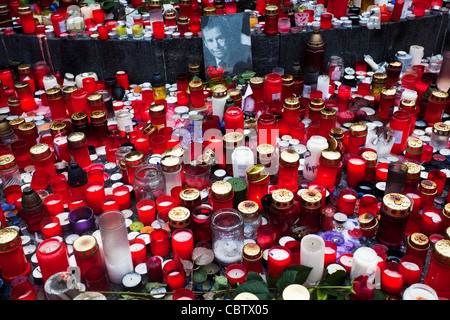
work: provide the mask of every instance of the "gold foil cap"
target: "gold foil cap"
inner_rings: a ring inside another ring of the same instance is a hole
[[[127,153],[124,158],[126,166],[129,167],[137,167],[143,164],[145,159],[144,158],[144,153],[143,153],[139,151],[132,151],[128,153]]]
[[[437,185],[434,181],[430,180],[422,180],[419,184],[419,186],[418,187],[421,192],[427,195],[432,195],[436,194],[437,190]]]
[[[320,111],[322,120],[323,119],[334,119],[336,117],[337,113],[336,109],[327,107],[325,107]]]
[[[441,135],[445,136],[450,134],[450,125],[447,124],[443,122],[437,122],[433,125],[433,129],[432,130],[434,134]]]
[[[249,82],[251,86],[251,87],[255,88],[259,88],[263,86],[264,84],[264,78],[260,77],[253,77],[251,78],[250,78]]]
[[[11,250],[15,248],[21,244],[21,238],[18,231],[16,229],[10,228],[2,228],[4,229],[0,229],[0,252],[6,252]]]
[[[55,121],[50,125],[50,129],[52,136],[54,136],[60,133],[64,133],[67,132],[67,125],[65,122],[59,121]]]
[[[236,88],[237,89],[229,89],[228,92],[229,97],[233,99],[233,101],[238,101],[242,100],[242,94],[240,90]]]
[[[414,154],[418,154],[422,153],[423,147],[423,141],[417,138],[412,138],[407,141],[407,145],[406,150],[410,153]]]
[[[72,93],[78,89],[78,87],[74,86],[66,86],[61,90],[63,91],[63,95],[65,99],[69,99]]]
[[[435,102],[439,103],[443,103],[447,102],[448,97],[448,93],[444,91],[438,90],[436,90],[432,92],[430,97],[429,100]]]
[[[202,200],[201,199],[200,192],[198,189],[194,188],[189,188],[182,190],[179,194],[179,202],[182,207],[192,207],[197,204],[201,204]]]
[[[19,128],[18,127],[22,124],[25,123],[25,119],[20,117],[16,117],[18,118],[15,118],[9,121],[10,126],[15,130]]]
[[[321,109],[325,108],[324,100],[320,98],[314,98],[310,100],[309,107],[311,110],[318,111],[323,110]]]
[[[401,70],[403,65],[402,62],[398,61],[393,61],[389,63],[387,68],[389,69],[387,70],[397,70],[395,71]]]
[[[179,158],[182,158],[184,154],[184,149],[180,147],[174,147],[167,149],[164,153],[165,156],[175,156]]]
[[[420,178],[420,175],[421,169],[419,165],[415,163],[411,162],[405,162],[408,168],[407,171],[407,179],[412,180]]]
[[[97,241],[95,237],[90,235],[82,235],[74,241],[73,246],[73,251],[75,256],[82,258],[87,258],[93,256],[97,251],[98,253],[99,247]]]
[[[377,220],[374,214],[370,213],[364,213],[358,216],[358,221],[361,228],[369,228],[375,225],[377,221]]]
[[[15,84],[15,90],[18,92],[22,92],[26,91],[30,89],[30,84],[28,82],[24,81],[23,82],[19,82]]]
[[[399,104],[399,108],[400,110],[405,107],[412,108],[412,109],[416,109],[416,102],[414,100],[410,99],[401,99]]]
[[[164,104],[154,104],[149,107],[149,112],[150,116],[162,116],[166,114],[166,109]]]
[[[275,150],[274,146],[273,146],[270,144],[262,144],[258,145],[256,150],[258,159],[265,161],[270,160],[271,160],[274,154]]]
[[[243,200],[245,201],[241,201],[238,205],[238,210],[244,217],[245,218],[250,218],[258,214],[259,206],[255,201],[247,200]]]
[[[68,146],[74,148],[79,148],[85,146],[87,141],[86,138],[85,134],[82,132],[74,132],[69,135],[67,139],[68,143]]]
[[[313,189],[304,189],[300,194],[300,206],[304,208],[309,210],[313,210],[321,208],[322,204],[322,195],[319,190]]]
[[[367,125],[363,123],[358,122],[351,125],[349,129],[351,135],[355,137],[362,137],[367,135]]]
[[[17,164],[15,158],[12,154],[6,154],[0,156],[0,171],[6,171],[17,166]]]
[[[245,244],[242,251],[243,259],[248,261],[252,261],[261,259],[262,257],[262,252],[260,246],[256,243],[248,243],[246,244]]]
[[[38,144],[37,144],[31,147],[30,150],[31,159],[36,160],[42,160],[47,159],[52,156],[52,153],[50,148],[48,144],[42,143]]]
[[[289,208],[293,205],[294,199],[294,195],[292,191],[285,189],[278,189],[272,192],[272,205],[276,208],[281,209],[285,209]]]
[[[204,8],[203,9],[203,15],[207,16],[211,15],[215,15],[216,13],[216,8],[214,7],[206,7]]]
[[[174,19],[176,18],[176,14],[175,10],[166,10],[164,13],[164,18],[167,19]]]
[[[293,168],[298,166],[299,164],[300,156],[296,151],[288,149],[281,152],[280,157],[280,165],[286,168]]]
[[[444,207],[443,211],[443,215],[447,217],[448,218],[450,218],[450,203],[447,203]]]
[[[177,22],[179,24],[188,24],[189,22],[189,18],[186,16],[179,16]]]
[[[335,127],[330,129],[329,137],[334,138],[338,140],[340,140],[344,138],[344,130],[340,127]]]
[[[382,98],[387,99],[394,99],[396,95],[396,89],[394,88],[383,88],[380,94]]]
[[[17,69],[18,69],[19,74],[23,75],[28,74],[32,71],[31,65],[29,64],[23,64],[19,65]]]
[[[382,83],[386,82],[387,78],[387,74],[385,73],[374,73],[372,79],[373,82],[378,83]]]
[[[433,257],[439,262],[447,266],[450,266],[450,240],[444,239],[442,239],[437,241],[434,245],[432,252]]]
[[[428,236],[422,233],[418,232],[414,233],[413,233],[409,236],[408,241],[409,245],[415,249],[420,250],[427,250],[430,246],[430,242]]]
[[[171,208],[168,214],[169,225],[175,229],[187,227],[189,225],[190,221],[190,217],[191,217],[189,209],[181,206],[177,207]]]
[[[222,98],[226,96],[227,94],[227,90],[226,86],[222,85],[216,85],[211,89],[212,93],[212,96],[215,98]]]
[[[367,150],[360,155],[366,160],[366,167],[372,168],[376,166],[377,162],[377,153],[373,151]]]
[[[51,100],[55,100],[61,98],[62,98],[62,92],[60,88],[53,88],[46,90],[46,95],[47,99]]]
[[[94,110],[96,111],[92,111],[89,116],[92,124],[97,124],[105,122],[107,119],[105,111],[101,110]]]
[[[248,182],[256,183],[262,181],[268,177],[269,177],[269,175],[265,166],[266,165],[260,164],[258,164],[251,167],[246,171],[247,177]]]
[[[224,147],[226,149],[234,149],[244,144],[244,134],[240,132],[230,132],[226,133],[223,137]]]
[[[231,183],[227,181],[220,180],[215,182],[214,182],[211,187],[211,195],[213,199],[221,201],[226,201],[232,198],[234,195],[233,189]]]
[[[160,162],[161,168],[163,172],[174,172],[179,170],[181,166],[181,161],[179,157],[175,156],[165,156],[161,158]]]
[[[199,91],[203,90],[203,82],[200,80],[193,80],[189,82],[189,90],[192,91]]]
[[[381,209],[387,214],[394,217],[404,217],[408,215],[411,207],[411,200],[402,194],[396,193],[390,193],[383,196],[382,202]]]
[[[153,124],[149,123],[147,124],[141,128],[141,132],[145,133],[144,134],[149,136],[150,135],[156,131],[157,129]]]
[[[265,14],[270,16],[274,15],[278,15],[278,6],[274,5],[267,5],[265,9]]]
[[[88,117],[87,113],[83,112],[76,112],[71,115],[72,124],[78,125],[82,125],[88,123]]]
[[[327,166],[337,166],[340,164],[341,158],[341,154],[339,151],[331,149],[326,149],[321,152],[320,161],[322,163]]]
[[[300,105],[299,99],[295,97],[289,97],[284,100],[284,104],[283,105],[284,109],[291,110],[295,110],[299,109]]]
[[[103,95],[99,93],[92,93],[87,96],[87,102],[89,106],[97,106],[102,104],[103,102]]]
[[[37,133],[37,128],[34,122],[26,122],[21,124],[20,124],[18,128],[20,132],[21,135],[29,135]]]

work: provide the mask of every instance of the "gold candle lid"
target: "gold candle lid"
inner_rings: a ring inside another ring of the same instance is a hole
[[[199,91],[203,90],[203,82],[200,80],[191,80],[189,83],[189,90],[192,91]]]
[[[15,118],[9,121],[10,126],[15,130],[19,128],[18,127],[22,124],[25,123],[25,119],[20,117],[16,117],[18,118]]]
[[[200,63],[198,62],[190,62],[188,65],[188,71],[191,73],[198,73],[200,70]]]
[[[325,108],[324,100],[320,98],[314,98],[310,100],[309,106],[310,110],[317,111],[319,111]]]
[[[320,111],[322,120],[323,119],[334,119],[336,117],[337,113],[336,109],[328,107],[325,107]]]
[[[420,178],[420,174],[421,170],[420,166],[418,164],[411,162],[405,162],[408,168],[407,171],[407,179],[411,180],[418,179]]]
[[[268,177],[269,177],[269,175],[265,166],[266,165],[258,164],[251,167],[246,171],[247,177],[248,182],[256,183],[262,181]]]
[[[87,96],[87,104],[90,106],[97,106],[102,104],[103,102],[103,95],[99,93],[92,93]]]
[[[272,192],[272,204],[275,208],[280,209],[286,209],[291,207],[294,203],[294,195],[292,191],[285,189],[278,189]]]
[[[396,95],[396,89],[394,88],[383,88],[380,93],[381,97],[383,97],[385,99],[394,99]]]
[[[105,111],[101,110],[94,110],[96,111],[92,111],[89,116],[90,117],[90,121],[92,124],[96,124],[103,123],[107,120]]]
[[[443,103],[447,102],[448,97],[448,93],[444,91],[438,90],[436,90],[432,92],[430,97],[429,100],[435,102],[439,103]]]
[[[178,19],[177,23],[180,24],[188,24],[189,22],[189,18],[186,16],[179,16]]]
[[[60,133],[67,133],[68,128],[66,123],[61,121],[54,121],[56,122],[52,122],[50,126],[51,135],[54,136]]]
[[[71,115],[72,124],[79,125],[83,125],[87,123],[88,123],[88,116],[86,112],[76,112]]]
[[[444,216],[446,216],[446,217],[450,218],[450,203],[447,203],[444,207],[443,212]]]
[[[407,141],[406,151],[412,154],[421,154],[423,149],[423,141],[417,138],[412,138]]]
[[[62,97],[62,92],[60,88],[52,88],[47,90],[46,91],[46,96],[48,100],[54,100],[58,99]]]
[[[367,150],[360,155],[366,160],[366,167],[372,168],[376,166],[377,162],[377,153],[373,151]]]
[[[382,202],[381,209],[387,214],[394,217],[404,217],[408,215],[410,211],[411,205],[411,200],[402,194],[396,193],[390,193],[383,196]]]
[[[186,188],[179,193],[179,202],[182,207],[191,207],[202,202],[199,189],[193,188]]]
[[[215,98],[222,98],[226,96],[227,94],[227,89],[225,85],[220,85],[220,84],[215,86],[211,88],[212,94],[212,96]]]
[[[425,179],[427,180],[422,180],[419,184],[418,189],[423,193],[427,195],[432,195],[436,194],[437,190],[437,185],[434,181]]]
[[[401,99],[399,103],[399,110],[400,110],[405,107],[410,107],[408,108],[416,109],[416,102],[414,100],[410,99]]]
[[[216,13],[216,8],[214,7],[206,7],[204,8],[203,9],[203,15],[207,16],[211,15],[215,15]]]
[[[33,71],[32,70],[32,69],[30,64],[25,63],[20,65],[19,65],[17,69],[18,69],[19,74],[24,75],[28,74]]]
[[[372,78],[372,82],[379,83],[381,83],[386,82],[387,78],[387,74],[385,73],[374,73]]]
[[[358,122],[352,124],[349,129],[351,135],[355,137],[362,137],[367,135],[367,125],[363,123]]]
[[[282,81],[282,85],[285,86],[292,86],[294,82],[293,81],[294,79],[292,75],[288,74],[283,74],[281,77]]]
[[[168,214],[169,225],[174,228],[178,229],[179,228],[183,228],[188,226],[190,222],[190,217],[191,217],[189,209],[181,206],[177,207],[171,208]]]
[[[393,61],[389,63],[387,68],[389,69],[387,70],[401,70],[403,65],[402,62],[398,61]]]
[[[314,210],[322,207],[322,195],[319,190],[313,189],[304,189],[300,194],[300,203],[301,207],[302,207],[309,210]]]
[[[260,247],[257,243],[255,243],[251,242],[253,243],[248,243],[244,245],[242,252],[243,259],[249,261],[253,261],[258,260],[262,258],[262,251]]]
[[[85,146],[87,142],[85,134],[82,132],[74,132],[70,134],[67,139],[68,143],[68,147],[77,148],[79,148]]]
[[[446,239],[442,239],[437,241],[434,245],[432,252],[433,257],[439,262],[449,267],[450,263],[450,240]]]
[[[30,90],[30,84],[28,82],[24,81],[23,82],[19,82],[15,84],[15,90],[18,92],[23,92],[28,90],[29,88]]]
[[[93,256],[97,251],[98,253],[99,247],[97,241],[95,237],[91,235],[82,235],[74,241],[73,246],[74,255],[81,258],[87,258]]]
[[[234,195],[233,189],[231,183],[227,181],[220,180],[215,182],[214,182],[211,187],[211,195],[213,199],[221,201],[225,201],[231,199]]]
[[[249,82],[251,86],[251,87],[255,88],[259,88],[263,86],[264,84],[264,78],[262,77],[253,77],[251,78],[250,78]]]
[[[16,107],[21,106],[21,103],[19,98],[17,97],[9,97],[7,101],[7,105],[10,107]]]
[[[417,250],[427,250],[430,246],[430,242],[428,236],[422,233],[418,232],[414,233],[412,233],[408,238],[408,244]]]
[[[17,166],[17,164],[15,158],[12,154],[6,154],[0,156],[0,171],[6,171]]]
[[[164,13],[164,18],[167,19],[172,19],[176,18],[176,14],[175,10],[166,10]]]
[[[271,160],[274,154],[275,148],[270,144],[261,144],[257,146],[256,150],[258,159],[263,160]]]
[[[320,49],[324,47],[324,42],[322,37],[318,29],[314,29],[313,32],[313,33],[307,42],[307,47],[314,49]]]
[[[238,205],[238,211],[243,215],[244,219],[247,218],[251,218],[258,214],[259,206],[255,201],[247,200],[243,200],[245,201],[241,201]]]
[[[432,129],[434,134],[446,136],[447,135],[449,135],[450,131],[450,125],[447,124],[443,122],[438,122],[433,125],[433,129]]]
[[[19,130],[21,135],[27,135],[36,134],[37,132],[37,128],[34,122],[26,122],[24,123],[23,123],[18,126],[18,130]]]
[[[126,166],[129,167],[137,167],[143,164],[144,162],[144,155],[142,152],[138,151],[132,151],[128,153],[127,153],[124,158]]]
[[[324,149],[321,153],[320,159],[319,159],[321,164],[322,163],[327,166],[337,166],[340,164],[341,158],[341,154],[339,151],[331,149]]]
[[[286,168],[293,168],[298,166],[299,164],[300,156],[297,152],[293,150],[288,149],[283,151],[282,151],[280,155],[280,165]]]
[[[161,168],[163,172],[169,172],[167,173],[179,171],[178,170],[181,168],[181,161],[179,157],[175,156],[165,156],[161,158],[160,163]]]
[[[184,149],[180,147],[173,147],[168,149],[164,152],[164,156],[174,156],[180,158],[182,158],[184,154]]]
[[[148,136],[155,132],[158,129],[151,123],[149,123],[147,124],[141,128],[141,132]]]
[[[229,89],[227,92],[229,97],[233,99],[233,101],[241,101],[242,99],[242,94],[240,90],[236,88],[232,89]]]
[[[298,98],[294,97],[289,97],[284,100],[284,104],[283,105],[284,109],[291,110],[296,110],[300,108],[300,103]]]
[[[361,228],[368,228],[372,227],[377,224],[378,221],[377,220],[374,214],[370,213],[364,213],[358,216],[358,221]]]
[[[63,95],[65,99],[69,99],[70,98],[72,93],[77,90],[78,90],[78,87],[74,86],[66,86],[61,90],[63,91]]]
[[[340,127],[335,127],[330,129],[329,137],[334,138],[338,140],[340,140],[344,138],[344,130]]]
[[[30,6],[28,5],[20,5],[18,8],[18,13],[21,14],[27,14],[32,13],[32,10]]]
[[[277,15],[278,15],[278,6],[274,5],[267,5],[265,8],[265,14],[270,16]]]
[[[0,229],[0,252],[6,252],[11,250],[15,248],[21,244],[21,238],[18,231],[16,229],[10,228],[2,228],[4,229]]]
[[[149,112],[150,116],[162,116],[166,114],[166,109],[164,104],[154,104],[149,107]]]
[[[48,144],[42,143],[38,144],[37,144],[31,147],[30,150],[31,159],[36,160],[42,160],[47,159],[52,156],[52,153],[50,148]]]
[[[240,132],[228,132],[230,133],[226,133],[223,137],[223,141],[224,143],[223,145],[225,149],[234,149],[244,144],[244,134]]]

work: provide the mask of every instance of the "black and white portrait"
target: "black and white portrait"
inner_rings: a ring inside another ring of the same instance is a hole
[[[248,12],[232,14],[204,16],[201,17],[201,24],[205,70],[209,67],[222,67],[224,70],[224,76],[240,74],[248,70],[252,70],[252,62],[251,41],[249,19]]]

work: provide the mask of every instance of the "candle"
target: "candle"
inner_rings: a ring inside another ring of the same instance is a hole
[[[164,229],[160,228],[162,229],[157,229],[152,231],[150,234],[150,245],[151,253],[155,256],[157,256],[164,257],[168,255],[170,251],[170,245],[169,234],[168,230]]]
[[[194,300],[195,295],[194,294],[192,290],[185,288],[179,288],[175,290],[172,296],[172,299],[175,300]]]
[[[174,203],[175,199],[170,195],[161,195],[163,196],[159,196],[156,200],[156,208],[158,212],[175,207]]]
[[[339,260],[339,264],[343,266],[348,274],[350,274],[352,268],[353,260],[353,254],[351,253],[344,253],[340,255]]]
[[[365,276],[366,274],[370,277],[375,273],[379,260],[378,256],[375,250],[371,248],[367,247],[360,247],[354,252],[353,256],[351,269],[350,273],[350,277],[352,280],[361,275]]]
[[[65,211],[64,208],[63,202],[63,198],[61,194],[52,194],[45,197],[43,201],[47,208],[50,216],[55,216]]]
[[[388,168],[388,163],[382,162],[383,163],[379,163],[376,165],[375,182],[385,181],[387,180]]]
[[[64,272],[68,270],[69,264],[68,250],[66,244],[61,241],[57,238],[49,238],[40,243],[37,249],[36,254],[37,260],[42,274],[42,278],[44,283],[53,275],[59,272]]]
[[[119,210],[119,207],[117,199],[115,195],[106,195],[104,201],[102,205],[102,212],[108,211],[111,210]]]
[[[72,210],[69,214],[69,220],[72,231],[80,235],[84,234],[86,232],[95,230],[95,226],[94,211],[89,207],[85,206],[83,207],[78,207]]]
[[[286,247],[277,245],[270,248],[268,252],[267,273],[271,278],[275,278],[279,276],[285,268],[290,265],[291,255],[290,250]]]
[[[135,239],[130,240],[130,249],[132,258],[133,266],[136,267],[137,265],[141,263],[145,263],[147,259],[147,254],[145,241],[144,240],[139,238],[135,238]]]
[[[431,287],[427,285],[419,283],[416,283],[406,288],[402,296],[403,300],[439,300],[439,298],[435,290]]]
[[[400,273],[400,264],[397,262],[386,262],[381,269],[381,289],[387,294],[391,295],[400,294],[402,290],[404,281],[402,273]]]
[[[305,162],[304,161],[303,176],[304,178],[310,181],[314,181],[317,175],[319,164],[319,159],[321,155],[322,151],[328,148],[328,143],[326,138],[318,135],[314,135],[307,141],[307,151],[304,156]]]
[[[105,195],[105,190],[103,185],[97,182],[89,182],[86,186],[86,202],[87,206],[91,208],[96,215],[102,213],[102,205],[104,201]]]
[[[336,263],[337,252],[337,248],[336,244],[331,241],[327,241],[329,240],[325,241],[325,248],[324,255],[325,253],[324,260],[324,267],[328,266],[329,264]]]
[[[22,245],[22,239],[17,230],[12,228],[4,228],[0,230],[0,263],[2,270],[2,279],[9,282],[16,277],[28,275],[31,273],[31,264],[27,261]]]
[[[191,230],[186,228],[182,228],[175,230],[172,234],[172,247],[174,259],[178,259],[190,260],[192,252],[194,248],[193,234]]]
[[[141,221],[144,225],[149,226],[153,223],[152,222],[156,219],[156,213],[155,202],[151,199],[141,199],[136,205],[136,207],[139,221]]]
[[[162,266],[162,258],[158,256],[152,256],[146,261],[147,273],[148,281],[151,282],[160,282],[160,283],[164,281],[164,278]]]
[[[63,233],[59,218],[58,218],[54,216],[50,216],[41,220],[40,225],[41,223],[41,230],[44,237],[46,239],[57,236],[62,237],[63,237]]]
[[[319,236],[314,234],[308,234],[301,239],[301,248],[300,259],[301,265],[307,266],[312,268],[312,269],[305,283],[308,285],[312,285],[315,284],[321,280],[323,274],[325,257],[325,243],[323,239]]]
[[[418,65],[420,65],[424,54],[424,47],[423,47],[419,45],[411,45],[409,51],[410,56],[411,54],[411,66]]]
[[[347,184],[351,187],[356,187],[358,183],[364,179],[366,166],[366,162],[364,158],[356,155],[349,158],[347,164],[347,176],[346,174]]]
[[[185,272],[183,266],[179,260],[167,260],[163,266],[163,270],[164,282],[168,285],[171,290],[175,290],[181,288],[185,286]]]
[[[275,245],[277,237],[277,231],[273,225],[271,224],[263,224],[257,228],[257,243],[261,248],[261,250],[265,250]]]
[[[35,291],[33,283],[29,281],[25,281],[18,283],[12,287],[10,292],[11,300],[36,300],[36,291]]]
[[[419,257],[412,255],[406,255],[401,258],[400,265],[400,271],[403,276],[405,285],[409,286],[415,283],[419,283],[423,267],[423,261]]]
[[[122,284],[125,290],[128,291],[140,291],[142,284],[142,277],[139,273],[135,272],[131,272],[126,274],[125,274],[122,279]]]
[[[246,281],[247,274],[247,270],[246,269],[243,265],[239,264],[230,264],[226,269],[226,276],[230,285],[233,285],[237,283],[241,284],[242,283]]]
[[[75,260],[77,265],[80,269],[80,276],[82,281],[86,283],[86,274],[89,269],[96,267],[103,267],[103,263],[101,254],[100,247],[95,237],[91,235],[82,235],[76,239],[73,243],[73,249]]]
[[[317,81],[317,90],[321,91],[322,93],[321,99],[326,100],[328,96],[330,83],[330,77],[327,75],[319,75]]]
[[[422,217],[420,227],[420,231],[425,234],[429,236],[436,233],[439,233],[441,222],[442,224],[442,211],[435,207],[432,207],[428,206],[423,209],[421,217]]]
[[[131,201],[130,190],[127,186],[123,185],[116,187],[113,190],[113,195],[117,198],[117,202],[119,207],[119,210],[123,210],[128,209],[131,207]]]
[[[349,188],[345,188],[339,192],[337,208],[337,212],[345,213],[348,217],[349,216],[353,214],[356,206],[357,197],[357,193],[353,190]]]

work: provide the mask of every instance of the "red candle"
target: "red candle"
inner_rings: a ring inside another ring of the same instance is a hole
[[[331,241],[326,240],[325,243],[324,262],[324,267],[332,263],[336,263],[337,251],[337,245]]]
[[[45,197],[43,201],[47,208],[49,213],[49,215],[54,216],[64,212],[64,208],[63,197],[61,194],[51,194],[46,197]]]
[[[348,159],[347,166],[347,173],[346,177],[348,186],[352,187],[356,187],[358,183],[364,179],[366,166],[366,162],[364,158],[360,156],[352,156]]]
[[[416,256],[412,255],[406,255],[401,258],[400,265],[401,265],[400,270],[403,276],[405,285],[408,286],[415,283],[419,283],[423,267],[423,261]]]
[[[230,265],[226,268],[226,276],[230,285],[233,285],[237,283],[241,284],[242,283],[246,281],[247,275],[247,271],[245,267],[243,265],[235,263]]]
[[[192,252],[194,248],[193,232],[189,229],[185,228],[179,228],[172,233],[172,247],[174,259],[179,259],[190,260]]]
[[[147,254],[145,241],[143,239],[139,238],[135,238],[131,240],[130,241],[130,250],[132,258],[133,265],[134,267],[141,263],[145,263],[147,259]]]
[[[374,196],[369,194],[365,194],[367,195],[364,195],[359,199],[357,213],[359,215],[361,215],[365,213],[370,213],[376,216],[378,213],[378,207],[379,203],[378,199]]]
[[[290,250],[283,246],[277,245],[270,248],[268,252],[267,273],[271,278],[275,278],[279,276],[284,269],[290,265],[291,255]]]
[[[243,112],[240,108],[236,107],[231,107],[226,110],[224,117],[225,124],[225,128],[226,132],[236,131],[240,130],[239,131],[243,132],[244,128],[244,117]]]
[[[130,86],[129,87],[129,82],[128,75],[126,71],[121,70],[116,72],[117,85],[122,86],[125,90],[129,90]]]
[[[63,233],[59,218],[58,218],[54,216],[49,216],[41,220],[40,224],[42,233],[45,239],[58,236],[63,238]]]
[[[433,206],[429,206],[424,208],[423,209],[421,217],[422,216],[420,227],[420,231],[425,234],[429,236],[436,233],[439,233],[440,229],[440,226],[442,222],[442,211],[439,209]]]
[[[383,163],[379,163],[376,165],[375,182],[386,181],[387,179],[388,167],[388,163],[382,162]]]
[[[352,215],[355,209],[356,205],[357,197],[357,193],[353,190],[349,188],[345,188],[339,192],[337,208],[337,212],[341,212],[347,215],[348,216]]]
[[[179,260],[168,260],[163,266],[163,272],[164,282],[168,285],[171,290],[175,290],[181,288],[185,286],[185,272],[183,266]]]
[[[24,281],[12,286],[10,293],[11,299],[12,300],[36,300],[36,292],[33,284],[29,281]]]
[[[402,290],[404,282],[403,276],[400,272],[400,264],[397,262],[386,262],[381,269],[381,288],[386,294],[391,295],[400,294]]]
[[[400,20],[400,19],[404,4],[405,1],[403,0],[396,0],[394,6],[393,11],[391,16],[391,20],[394,22],[396,22]]]
[[[148,155],[150,152],[150,140],[148,136],[143,134],[138,134],[131,138],[130,137],[130,142],[134,144],[136,151],[142,152],[144,155]]]
[[[353,254],[351,253],[344,253],[339,256],[339,264],[341,264],[345,269],[348,275],[349,274],[350,274],[352,266],[353,258]]]
[[[150,234],[150,246],[151,252],[153,256],[157,256],[164,257],[168,255],[170,251],[170,245],[169,234],[168,230],[164,229],[155,229],[157,230],[153,230]]]
[[[274,101],[280,101],[281,99],[282,87],[282,79],[280,75],[275,73],[272,73],[266,76],[264,83],[264,100],[266,104],[270,106]],[[276,32],[278,31],[277,29]]]
[[[102,207],[102,212],[113,210],[120,210],[118,202],[117,197],[113,195],[106,195],[103,202]]]
[[[61,241],[57,238],[49,238],[40,243],[37,249],[36,255],[37,259],[42,275],[44,283],[54,274],[60,272],[64,272],[68,270],[69,264],[68,252],[66,244]]]
[[[156,206],[154,200],[150,199],[141,199],[136,205],[136,207],[139,221],[140,221],[146,226],[150,226],[152,223],[156,218]]]
[[[29,275],[31,272],[31,265],[27,261],[22,245],[22,239],[19,234],[17,230],[10,228],[5,228],[0,230],[0,263],[2,270],[2,277],[4,280],[9,282],[16,277],[24,275]]]
[[[95,237],[91,235],[83,235],[76,239],[73,244],[73,249],[75,260],[77,265],[80,269],[80,276],[82,281],[86,281],[86,274],[88,270],[98,267],[102,267],[103,265],[101,254],[97,241]]]
[[[194,300],[195,296],[193,291],[189,289],[185,288],[179,288],[175,290],[172,296],[172,299],[175,300]]]
[[[275,245],[277,237],[277,231],[273,225],[271,224],[266,224],[259,226],[257,230],[257,244],[260,246],[261,250],[265,250]]]
[[[119,210],[123,210],[128,209],[131,207],[131,200],[130,191],[128,187],[124,185],[120,185],[122,186],[115,187],[113,190],[113,194],[116,198],[119,206]]]
[[[96,182],[89,182],[86,186],[86,202],[87,206],[91,207],[95,214],[99,214],[102,213],[102,208],[103,202],[105,198],[105,192],[104,185],[100,183]]]
[[[86,206],[86,203],[84,199],[80,199],[82,200],[73,200],[68,203],[68,206],[69,212],[78,207],[85,206]]]
[[[161,195],[163,196],[159,196],[156,200],[156,206],[157,212],[175,207],[175,198],[170,195]]]

